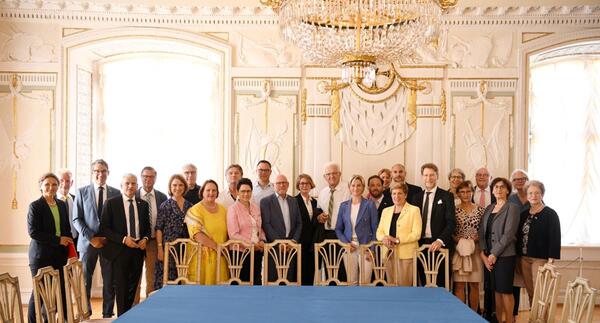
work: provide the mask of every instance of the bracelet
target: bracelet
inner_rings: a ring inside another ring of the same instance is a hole
[[[162,243],[158,243],[157,245],[158,247],[162,247],[164,245]]]

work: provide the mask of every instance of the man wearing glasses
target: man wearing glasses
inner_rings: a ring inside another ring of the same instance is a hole
[[[103,159],[97,159],[92,164],[92,173],[93,183],[87,186],[78,189],[75,198],[73,218],[73,224],[79,235],[77,250],[79,251],[83,267],[83,271],[87,296],[89,300],[91,294],[92,278],[99,255],[103,284],[103,318],[111,318],[113,315],[115,293],[112,276],[111,262],[100,255],[100,250],[93,246],[91,242],[95,235],[99,232],[100,220],[100,216],[104,205],[107,199],[120,195],[120,190],[107,185],[106,181],[109,174],[108,165]],[[91,314],[91,302],[88,302],[90,312]]]
[[[473,202],[481,207],[486,208],[487,206],[496,202],[496,199],[492,192],[490,185],[491,176],[487,168],[483,167],[476,171],[476,185],[474,188]]]
[[[275,193],[274,187],[270,181],[270,177],[272,172],[272,167],[270,162],[266,160],[262,160],[257,163],[257,167],[256,171],[257,173],[258,179],[253,189],[252,198],[253,201],[256,205],[260,205],[260,201],[265,197],[271,195]]]

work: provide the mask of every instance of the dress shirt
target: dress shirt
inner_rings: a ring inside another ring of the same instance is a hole
[[[375,204],[377,210],[378,208],[379,210],[379,207],[384,197],[383,193],[379,198],[376,199],[372,197],[371,198]]]
[[[305,197],[301,195],[305,206],[308,212],[309,218],[310,219],[312,220],[313,214],[313,210],[311,201],[312,199],[312,197],[307,198],[309,199],[303,198]]]
[[[131,214],[129,214],[129,207],[130,203],[129,201],[131,198],[134,209],[134,213],[135,227],[134,229],[136,234],[135,236],[140,237],[139,230],[139,220],[137,204],[135,197],[130,198],[123,194],[123,203],[126,217],[126,221],[128,233],[128,236],[132,237],[132,230],[130,227],[130,221],[129,221]]]
[[[432,190],[428,191],[429,190],[425,190],[422,209],[424,209],[425,205],[425,201],[427,196],[427,192],[432,192],[429,194],[428,215],[427,213],[425,232],[424,238],[430,238],[432,237],[431,230],[431,218],[434,200],[435,198],[435,194],[437,190],[437,186],[435,186]]]
[[[486,205],[480,205],[484,208],[491,204],[491,194],[489,186],[483,189],[482,189],[477,186],[476,185],[475,190],[473,197],[473,200],[475,204],[479,205],[480,198],[481,194],[484,194],[485,204]]]
[[[96,207],[98,207],[99,191],[99,185],[98,187],[96,183],[93,184],[94,188],[96,204]],[[105,183],[103,186],[102,184],[103,190],[103,203],[103,207],[106,201],[108,196],[107,189],[108,186]],[[98,218],[99,217],[102,215],[98,214]]]
[[[356,227],[358,215],[360,207],[360,202],[356,204],[352,203],[350,209],[352,232],[352,241],[358,241],[358,239],[355,228]]]
[[[150,217],[151,235],[153,239],[155,236],[155,228],[157,217],[158,210],[158,206],[156,204],[156,193],[154,189],[153,188],[150,192],[146,192],[143,188],[140,191],[140,198],[145,201],[149,203],[149,205],[151,212]],[[149,202],[145,196],[148,194],[152,194]]]
[[[234,199],[228,189],[220,192],[216,202],[224,206],[226,209],[230,206],[234,204],[236,200]]]
[[[77,238],[78,237],[78,233],[76,229],[74,228],[73,217],[72,218],[73,212],[73,199],[68,192],[67,195],[62,195],[61,193],[57,193],[59,199],[63,200],[66,203],[67,207],[68,219],[70,224],[72,236],[73,238]]]
[[[330,214],[331,220],[331,224],[330,228],[325,222],[325,230],[335,230],[336,224],[337,222],[340,204],[350,198],[350,195],[347,183],[341,182],[335,187],[333,207],[333,214]],[[327,186],[321,190],[318,199],[318,203],[319,207],[326,212],[328,209],[329,201],[331,193],[330,192],[331,188]]]
[[[288,237],[291,229],[291,221],[290,217],[289,206],[287,200],[287,196],[286,194],[283,198],[278,194],[276,194],[283,217],[283,221],[285,226],[286,233],[286,237]]]
[[[260,205],[260,201],[265,197],[275,193],[272,183],[269,183],[265,186],[261,186],[258,182],[254,183],[254,184],[252,196],[252,200],[256,205]]]

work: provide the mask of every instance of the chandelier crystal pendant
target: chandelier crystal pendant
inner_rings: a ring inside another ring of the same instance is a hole
[[[442,10],[454,5],[457,0],[261,0],[261,3],[272,7],[279,15],[280,32],[285,40],[299,47],[303,54],[305,63],[329,66],[333,65],[342,66],[342,77],[344,82],[362,83],[369,86],[375,81],[377,61],[395,62],[404,56],[411,55],[414,50],[426,42],[428,38],[434,34],[438,27]]]

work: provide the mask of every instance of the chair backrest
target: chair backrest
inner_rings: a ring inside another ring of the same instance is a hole
[[[18,277],[13,277],[6,273],[2,273],[0,276],[0,322],[7,322],[22,323],[24,322],[21,301]]]
[[[396,286],[398,281],[398,272],[399,268],[395,256],[394,249],[387,248],[381,241],[375,241],[364,245],[360,245],[359,250],[359,258],[361,263],[359,275],[359,285],[366,286]],[[374,279],[371,282],[371,271],[365,272],[365,268],[367,268],[367,262],[371,262],[371,266],[372,274]],[[364,277],[368,275],[370,277]]]
[[[36,318],[36,323],[42,323],[42,304],[45,309],[45,313],[48,319],[48,323],[60,323],[64,322],[64,317],[61,290],[61,284],[59,271],[49,266],[39,269],[37,274],[33,278],[33,287]]]
[[[274,242],[265,244],[264,256],[263,285],[301,285],[301,245],[290,240],[275,240]],[[277,279],[274,281],[269,281],[269,267],[271,263],[275,266],[275,270]],[[288,273],[291,269],[290,266],[294,265],[295,261],[296,273],[296,277],[295,281],[290,281],[288,278]]]
[[[200,284],[200,267],[201,259],[200,255],[201,247],[200,243],[190,239],[179,238],[173,241],[165,243],[163,256],[163,285],[176,285],[181,283],[188,284]],[[176,279],[172,280],[169,279],[169,263],[171,259],[174,261],[176,269]],[[196,280],[190,280],[189,277],[190,265],[193,259],[196,259]]]
[[[554,321],[554,314],[558,289],[558,285],[560,280],[560,273],[556,272],[556,267],[550,264],[546,264],[539,268],[536,278],[534,293],[532,300],[529,322],[542,323],[550,323]]]
[[[217,269],[216,282],[219,285],[253,285],[254,281],[254,246],[238,240],[230,240],[222,244],[219,244],[217,250],[217,268],[221,268],[221,263],[222,259],[225,259],[228,268],[229,278],[221,277],[221,271]],[[244,282],[241,277],[242,267],[247,260],[249,260],[250,269],[249,280]]]
[[[70,258],[67,263],[63,268],[65,284],[65,295],[67,312],[66,316],[69,323],[74,322],[74,323],[86,320],[91,316],[91,312],[89,311],[88,300],[85,287],[82,266],[82,262],[75,258]]]
[[[424,282],[424,287],[437,287],[437,278],[440,267],[443,261],[445,268],[445,288],[450,292],[449,269],[449,253],[448,249],[442,248],[435,252],[429,250],[431,244],[425,244],[416,249],[413,258],[413,286],[417,286],[418,278],[417,267],[418,261],[423,267],[426,281]]]
[[[346,244],[336,239],[327,239],[319,243],[314,243],[315,253],[315,285],[319,285],[326,286],[334,284],[340,286],[354,285],[356,282],[340,281],[339,278],[339,271],[345,254],[351,255],[350,244]],[[325,281],[319,274],[319,261],[321,261],[323,265],[323,269],[325,272]],[[352,261],[352,257],[347,257]]]
[[[595,302],[595,298],[597,290],[589,287],[588,280],[580,277],[578,277],[573,281],[568,283],[566,288],[564,304],[560,322],[563,323],[591,323],[592,321]]]

